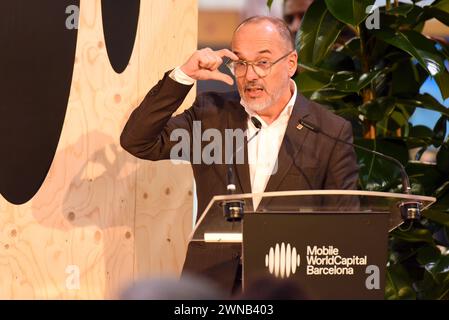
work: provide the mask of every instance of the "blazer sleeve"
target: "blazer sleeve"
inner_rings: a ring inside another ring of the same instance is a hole
[[[138,158],[150,160],[155,160],[170,159],[170,153],[173,146],[177,144],[179,139],[169,139],[176,128],[177,130],[176,138],[180,138],[183,132],[188,139],[191,146],[193,121],[201,119],[200,109],[196,100],[193,106],[182,113],[174,117],[171,116],[179,107],[182,103],[190,90],[192,86],[184,85],[175,81],[168,76],[170,70],[164,76],[148,93],[140,105],[133,111],[124,128],[120,137],[120,144],[127,151]]]

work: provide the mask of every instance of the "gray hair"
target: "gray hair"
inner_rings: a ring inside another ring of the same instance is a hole
[[[260,22],[267,21],[274,25],[278,31],[279,34],[285,42],[287,46],[287,49],[291,50],[295,49],[295,40],[288,26],[285,21],[281,19],[276,17],[266,16],[254,16],[248,18],[241,22],[235,30],[234,36],[238,30],[245,25],[250,24],[255,24]]]

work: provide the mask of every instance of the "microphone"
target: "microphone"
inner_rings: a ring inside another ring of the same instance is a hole
[[[377,151],[340,139],[337,137],[332,136],[321,130],[321,128],[316,125],[309,122],[303,119],[299,119],[299,124],[311,131],[316,133],[321,134],[333,140],[365,151],[383,158],[392,162],[400,169],[402,184],[402,190],[404,194],[411,194],[411,188],[409,178],[403,165],[396,159],[392,157]],[[402,219],[405,221],[410,220],[417,220],[421,218],[420,210],[421,204],[416,201],[411,200],[409,201],[403,201],[398,205],[400,209]]]
[[[223,207],[224,215],[227,221],[239,221],[243,218],[244,210],[244,200],[232,200],[230,201],[223,201]],[[235,178],[232,161],[237,153],[240,152],[243,147],[242,144],[236,151],[232,153],[230,158],[227,164],[227,188],[228,194],[234,194],[236,189]],[[260,121],[256,117],[252,116],[250,119],[254,126],[256,127],[257,131],[248,139],[247,144],[258,135],[261,129],[262,125]]]

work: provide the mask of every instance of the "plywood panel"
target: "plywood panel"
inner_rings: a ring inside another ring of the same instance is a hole
[[[191,228],[192,175],[189,166],[172,168],[172,164],[156,164],[139,161],[125,152],[119,145],[119,136],[128,115],[138,104],[152,84],[170,66],[180,63],[196,46],[197,0],[168,1],[142,0],[141,18],[134,52],[127,69],[120,76],[112,70],[107,57],[103,36],[100,11],[100,0],[82,0],[75,68],[67,113],[57,152],[48,176],[36,196],[24,205],[15,206],[0,198],[0,299],[7,299],[99,299],[116,297],[121,288],[140,275],[160,274],[162,270],[179,272],[184,256],[187,236]]]
[[[188,236],[191,230],[192,222],[192,200],[193,178],[192,171],[189,165],[174,165],[170,161],[152,162],[138,160],[136,196],[136,254],[135,277],[140,278],[162,274],[178,275],[184,261]],[[197,24],[198,14],[196,1],[175,0],[162,2],[148,1],[143,2],[141,9],[149,18],[141,21],[141,25],[139,29],[140,58],[139,63],[139,97],[142,99],[153,85],[163,76],[164,72],[181,64],[191,55],[196,48],[197,38]],[[192,104],[195,90],[192,89],[181,110]],[[173,19],[162,12],[171,13],[176,12],[177,16]],[[156,72],[152,72],[155,62],[160,67]],[[164,32],[157,32],[158,25]]]

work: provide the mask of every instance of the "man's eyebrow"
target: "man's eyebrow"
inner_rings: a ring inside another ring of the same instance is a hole
[[[260,51],[256,52],[259,54],[271,53],[269,54],[273,53],[268,49],[265,49]],[[240,57],[240,53],[238,51],[234,50],[233,53],[238,56]]]

